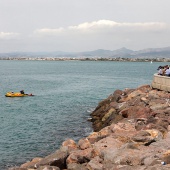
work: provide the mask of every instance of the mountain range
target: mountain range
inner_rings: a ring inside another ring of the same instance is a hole
[[[93,58],[97,57],[108,58],[147,58],[170,58],[170,47],[158,48],[149,48],[141,50],[135,51],[122,47],[124,48],[122,48],[115,50],[108,50],[100,49],[92,51],[78,52],[65,52],[61,51],[47,52],[16,52],[4,53],[0,53],[0,58],[5,58],[9,57],[13,58],[32,57],[58,57],[84,58]]]

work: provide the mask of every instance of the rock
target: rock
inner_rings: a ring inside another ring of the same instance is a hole
[[[116,167],[118,167],[118,170],[145,170],[148,168],[146,166],[142,166],[138,165],[134,166],[125,165],[121,166],[120,165]]]
[[[166,104],[162,104],[156,103],[155,104],[151,103],[153,104],[149,107],[153,110],[162,110],[167,108],[168,106],[169,108],[169,105],[165,103]]]
[[[137,89],[141,91],[143,93],[149,93],[147,92],[151,91],[151,89],[150,85],[142,85],[141,87],[140,85]]]
[[[87,169],[86,165],[83,164],[71,163],[67,165],[67,169],[70,170],[88,170],[88,167]]]
[[[36,163],[37,163],[43,159],[41,158],[37,158],[39,157],[35,158],[31,161],[29,162],[27,162],[21,165],[21,168],[34,168]]]
[[[95,150],[91,148],[88,148],[84,150],[78,150],[71,153],[68,157],[66,161],[68,166],[68,164],[77,163],[81,164],[84,163],[89,162],[91,158],[95,158],[93,157],[98,156],[98,152]]]
[[[102,139],[110,135],[111,131],[109,126],[108,126],[104,128],[99,131],[98,134],[99,138]]]
[[[106,152],[112,150],[113,152],[115,151],[123,145],[124,144],[120,141],[110,136],[108,137],[107,137],[103,139],[102,139],[94,144],[93,147],[97,152],[99,157],[100,155],[102,158],[105,153]]]
[[[159,130],[164,136],[166,134],[168,130],[167,131],[169,123],[168,120],[167,120],[160,118],[156,117],[152,119],[148,119],[147,123],[148,123],[145,128],[146,129],[156,129]]]
[[[61,169],[55,166],[51,166],[45,165],[47,166],[42,166],[37,169],[38,170],[59,170]]]
[[[113,94],[108,97],[111,102],[114,101],[116,102],[120,100],[118,99],[120,99],[122,94],[123,94],[123,91],[121,90],[115,90]]]
[[[46,165],[55,166],[60,167],[58,168],[62,169],[66,168],[66,160],[68,156],[68,152],[60,151],[62,150],[57,150],[56,152],[52,154],[47,156],[37,163],[35,164],[35,168]]]
[[[111,108],[107,111],[109,112],[105,112],[107,113],[103,116],[101,121],[104,122],[108,119],[111,115],[116,113],[116,110],[113,108]]]
[[[90,143],[93,144],[99,140],[100,140],[100,135],[99,137],[98,132],[92,132],[87,138]]]
[[[147,167],[147,170],[169,170],[170,169],[170,165],[166,165],[158,164],[156,165]]]
[[[144,118],[138,118],[136,121],[135,125],[135,129],[138,130],[140,130],[144,128],[145,126],[146,128],[147,122],[148,119]]]
[[[151,144],[151,143],[156,141],[155,137],[156,139],[156,137],[150,135],[152,134],[147,131],[139,131],[136,135],[131,138],[132,141],[135,142],[139,143],[140,144],[147,145]]]
[[[98,156],[94,158],[90,160],[90,161],[87,165],[88,170],[103,170],[103,168],[102,159]]]
[[[152,110],[148,107],[132,106],[134,107],[130,107],[130,109],[128,111],[128,118],[150,118],[148,117],[152,116],[151,111]]]
[[[167,151],[163,153],[162,160],[164,162],[167,164],[170,164],[170,150],[167,150]]]
[[[158,94],[157,95],[157,90],[151,90],[148,94],[148,98],[149,100],[158,99],[160,98]]]
[[[150,118],[148,117],[152,116],[151,111],[151,109],[147,107],[136,106],[132,106],[130,107],[125,109],[120,112],[121,115],[125,118],[131,119],[134,118],[138,119],[139,118]]]
[[[139,99],[147,105],[149,104],[149,100],[145,97],[141,97],[141,99]]]
[[[109,150],[108,151],[104,153],[104,162],[105,164],[109,162],[112,162],[113,164],[120,165],[128,165],[132,166],[141,165],[143,157],[143,156],[140,151],[141,150],[132,149],[120,148],[115,151]]]
[[[120,115],[124,118],[128,118],[129,115],[128,114],[129,108],[126,108],[122,110],[121,111],[119,114],[122,114]]]
[[[107,127],[103,128],[101,131],[97,132],[94,132],[90,134],[87,138],[90,143],[93,144],[98,141],[102,139],[103,138],[104,138],[110,134],[111,132],[111,130]]]
[[[79,148],[83,150],[91,147],[91,144],[87,138],[83,139],[80,139],[78,143]]]
[[[75,141],[71,139],[68,139],[62,143],[62,146],[67,146],[69,151],[69,152],[73,150],[76,150],[78,147]]]
[[[28,170],[27,168],[15,167],[11,168],[7,169],[9,170]],[[30,170],[34,170],[32,169],[31,169]]]
[[[131,141],[131,137],[135,135],[137,132],[133,124],[134,123],[130,123],[129,120],[127,123],[123,122],[121,122],[116,124],[112,124],[110,127],[110,128],[113,133],[111,135],[113,138],[118,140],[123,143],[127,143]]]
[[[143,164],[147,166],[151,166],[159,164],[161,164],[162,160],[158,158],[154,155],[150,155],[152,156],[148,156],[143,159]]]
[[[137,97],[138,96],[144,96],[146,94],[144,93],[140,90],[136,90],[131,93],[129,94],[128,95],[125,99],[124,97],[124,101],[126,101],[126,102],[132,99]]]
[[[110,130],[114,133],[118,133],[116,132],[120,133],[122,131],[126,133],[134,131],[136,132],[136,130],[134,124],[129,122],[130,121],[125,121],[127,122],[118,122],[120,123],[110,125]]]
[[[166,108],[164,112],[165,112],[165,115],[166,113],[169,117],[170,113],[170,107],[169,107],[167,108]],[[167,104],[170,105],[170,101],[168,101]]]
[[[162,134],[159,130],[155,129],[149,129],[151,130],[146,130],[146,132],[149,132],[152,138],[156,141],[162,140],[163,139],[163,135]]]

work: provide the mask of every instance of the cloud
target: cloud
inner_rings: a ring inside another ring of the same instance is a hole
[[[169,27],[170,26],[165,23],[161,22],[153,22],[135,23],[122,23],[109,20],[98,20],[100,21],[88,22],[82,23],[78,25],[66,27],[66,28],[61,27],[61,28],[52,29],[48,28],[38,29],[33,33],[40,35],[44,35],[48,36],[51,35],[55,36],[63,34],[74,33],[74,32],[79,33],[97,33],[95,34],[102,32],[122,32],[120,31],[130,32],[135,31],[139,32],[156,31],[162,31],[168,29]]]
[[[133,49],[139,49],[143,48],[165,46],[169,46],[170,27],[169,24],[162,22],[138,22],[134,23],[130,22],[117,22],[109,20],[98,20],[100,21],[86,22],[76,25],[66,27],[52,28],[44,28],[35,30],[33,34],[30,37],[30,41],[37,42],[42,47],[49,48],[49,50],[55,49],[66,51],[77,51],[92,50],[101,48],[108,49],[114,49],[121,48],[122,46]]]
[[[43,35],[56,35],[62,33],[64,30],[65,32],[65,29],[61,27],[60,28],[54,29],[47,28],[39,29],[35,30],[34,33],[34,34]]]
[[[147,30],[147,28],[151,29],[152,27],[152,29],[157,28],[161,28],[161,29],[166,27],[166,24],[164,23],[155,22],[147,23],[119,23],[114,21],[106,20],[98,20],[100,21],[95,21],[90,23],[86,22],[87,23],[83,23],[77,26],[71,26],[68,28],[73,29],[79,30],[83,30],[87,29],[86,30],[102,28],[140,28],[138,29],[142,28],[146,28]]]
[[[13,39],[19,36],[19,33],[7,32],[0,32],[0,39],[4,40],[8,40]]]
[[[25,51],[29,50],[39,51],[45,50],[50,51],[82,51],[100,49],[100,48],[107,49],[117,49],[123,47],[129,48],[134,50],[151,47],[169,46],[170,27],[169,24],[162,22],[138,22],[134,23],[126,22],[117,22],[109,20],[98,20],[100,21],[86,22],[76,25],[65,27],[52,28],[48,27],[40,29],[36,29],[33,33],[27,32],[18,34],[13,32],[0,32],[0,40],[3,41],[2,45],[0,49],[4,50],[4,48],[11,49],[16,49]]]

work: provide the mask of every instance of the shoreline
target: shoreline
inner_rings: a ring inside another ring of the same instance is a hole
[[[77,143],[73,140],[69,139],[63,142],[60,148],[53,153],[43,158],[36,158],[18,167],[9,168],[9,170],[56,170],[63,169],[76,170],[80,169],[85,170],[91,170],[95,169],[100,170],[104,169],[112,170],[119,169],[121,170],[126,169],[133,170],[138,169],[142,170],[155,168],[156,169],[166,169],[170,168],[170,152],[168,143],[170,142],[170,93],[163,91],[152,89],[150,85],[143,85],[134,89],[116,90],[107,98],[99,103],[95,110],[90,114],[94,132],[85,138],[80,139]]]
[[[17,57],[1,57],[0,60],[16,60],[37,61],[112,61],[129,62],[152,62],[150,63],[155,62],[170,62],[170,58],[121,58],[123,57],[111,58],[95,57],[89,57],[91,58],[86,57],[78,58],[70,57],[72,58],[66,57],[38,57],[32,58],[34,57],[19,57],[21,58]]]

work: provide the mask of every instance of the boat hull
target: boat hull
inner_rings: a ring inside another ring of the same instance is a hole
[[[32,94],[22,94],[19,92],[11,93],[13,92],[8,92],[4,95],[7,97],[20,97],[33,96]]]

